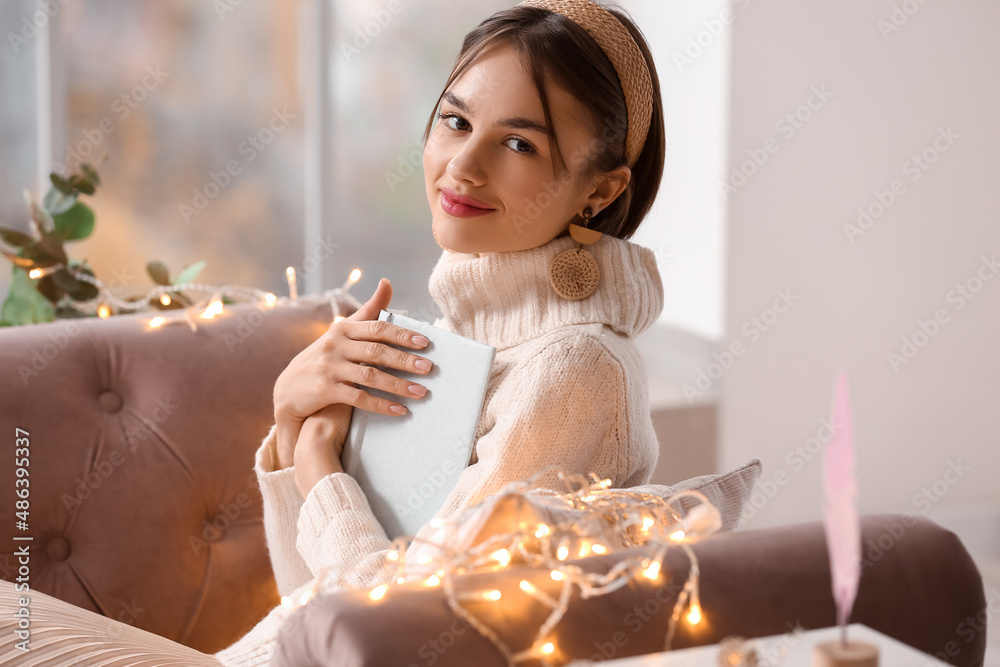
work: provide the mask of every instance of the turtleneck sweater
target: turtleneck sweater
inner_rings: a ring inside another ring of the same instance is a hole
[[[497,348],[469,463],[435,518],[446,519],[496,493],[513,480],[525,479],[549,465],[577,474],[592,472],[622,488],[649,483],[659,450],[650,415],[645,364],[632,339],[653,324],[663,308],[663,287],[652,250],[608,235],[586,248],[597,260],[601,275],[596,293],[574,302],[558,296],[548,282],[548,264],[558,252],[579,246],[570,236],[558,237],[538,247],[483,256],[445,250],[432,271],[428,288],[443,314],[432,324]],[[360,588],[377,585],[391,542],[377,522],[358,483],[344,472],[324,477],[303,499],[294,482],[294,468],[276,469],[276,426],[272,426],[256,453],[255,468],[263,498],[265,535],[279,593],[295,599],[326,571],[320,592],[335,592],[338,578]],[[214,656],[225,665],[268,665],[282,621],[292,612],[279,605],[237,642]],[[433,539],[435,529],[429,523],[419,530],[410,551],[417,551],[422,540]],[[538,482],[556,485],[555,471]]]

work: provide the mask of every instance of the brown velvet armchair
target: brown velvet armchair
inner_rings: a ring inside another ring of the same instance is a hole
[[[295,355],[324,332],[331,321],[331,304],[324,298],[307,298],[268,309],[241,303],[193,331],[183,320],[150,330],[149,315],[120,316],[0,329],[0,412],[7,456],[12,458],[15,427],[30,433],[30,527],[22,532],[14,528],[14,468],[9,459],[0,468],[0,512],[5,518],[0,550],[0,576],[13,581],[17,572],[10,533],[32,536],[31,588],[212,654],[243,635],[279,601],[266,550],[261,517],[261,498],[252,471],[253,453],[273,422],[272,390],[277,377]],[[713,537],[698,546],[703,571],[703,607],[717,622],[711,633],[680,637],[678,645],[716,641],[728,631],[754,636],[786,631],[785,621],[799,619],[806,628],[832,624],[828,564],[818,523]],[[984,597],[978,571],[955,536],[925,520],[905,532],[864,578],[854,619],[934,654],[956,639],[960,649],[952,664],[981,665],[985,648],[985,632],[964,643],[955,626],[983,609]],[[351,603],[358,594],[346,593],[317,600],[309,618],[294,616],[279,645],[279,664],[421,664],[420,643],[453,621],[438,594],[429,590],[416,599],[400,596],[379,608]],[[653,591],[630,587],[603,601],[577,628],[589,642],[586,619],[624,619],[624,611],[648,600]],[[470,631],[436,664],[499,664],[485,641]],[[617,652],[616,657],[657,650],[663,629],[659,620]],[[901,517],[867,517],[866,536],[878,538],[885,524]],[[414,604],[422,610],[417,622],[411,612]],[[590,656],[593,647],[581,646],[581,655]],[[669,563],[683,574],[685,562]],[[391,630],[395,642],[379,640]],[[354,309],[342,302],[344,315]]]

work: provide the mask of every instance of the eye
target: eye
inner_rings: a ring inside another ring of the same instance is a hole
[[[519,137],[510,137],[505,141],[505,145],[507,145],[516,152],[521,153],[529,154],[538,153],[532,145],[531,143]]]
[[[452,113],[438,113],[437,117],[443,121],[451,130],[462,131],[467,130],[469,125],[467,121],[459,115]],[[463,124],[465,126],[456,126]]]

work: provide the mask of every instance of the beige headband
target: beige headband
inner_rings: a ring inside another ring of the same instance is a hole
[[[617,74],[624,94],[627,110],[626,160],[630,168],[635,165],[645,143],[651,122],[653,103],[653,90],[651,76],[646,60],[628,29],[612,14],[599,5],[589,0],[524,0],[519,4],[545,9],[565,16],[583,28],[607,55]]]

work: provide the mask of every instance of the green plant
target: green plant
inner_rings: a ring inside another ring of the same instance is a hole
[[[80,307],[101,297],[100,283],[86,260],[70,259],[65,248],[65,243],[85,239],[94,232],[95,218],[93,210],[81,201],[80,196],[93,196],[102,182],[95,166],[85,163],[67,177],[50,173],[51,188],[39,203],[26,190],[25,197],[30,213],[33,235],[0,227],[0,252],[13,263],[13,278],[9,292],[0,311],[0,326],[47,322],[59,318],[98,316],[98,308],[88,311]],[[147,272],[157,285],[170,287],[192,281],[205,266],[204,260],[185,267],[172,278],[163,262],[152,261],[147,264]],[[148,305],[161,310],[189,307],[193,302],[178,289],[165,292],[170,299],[159,296],[149,299]],[[147,297],[140,296],[125,300],[131,305],[126,311],[145,308]],[[106,305],[102,316],[113,314],[114,310]]]

